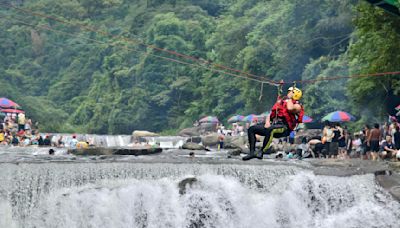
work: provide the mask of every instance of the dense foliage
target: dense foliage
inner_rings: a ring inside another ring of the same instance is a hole
[[[2,5],[0,12],[0,80],[2,87],[0,94],[19,103],[33,119],[39,121],[42,131],[79,132],[106,134],[130,133],[136,129],[145,129],[159,132],[187,127],[200,117],[206,115],[215,115],[224,121],[232,114],[260,113],[269,109],[277,95],[276,87],[265,84],[260,100],[260,83],[207,70],[211,68],[228,71],[215,66],[219,64],[274,80],[296,81],[341,75],[382,72],[400,70],[400,19],[366,3],[353,0],[342,1],[330,0],[132,0],[80,0],[62,1],[40,0],[9,1],[19,7],[62,19],[64,23],[53,19],[35,15]],[[361,79],[326,81],[299,85],[304,91],[304,101],[307,113],[317,120],[328,112],[336,110],[347,110],[359,117],[368,112],[361,120],[370,118],[383,119],[387,112],[393,112],[393,105],[399,90],[399,78],[387,76],[383,78],[366,77]],[[169,50],[193,57],[201,62],[164,52],[160,48]],[[185,64],[174,62],[170,58],[189,63]],[[115,37],[108,36],[97,31],[103,31]]]

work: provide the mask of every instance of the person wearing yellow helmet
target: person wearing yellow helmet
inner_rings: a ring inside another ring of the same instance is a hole
[[[296,128],[297,124],[302,122],[304,111],[302,106],[299,102],[302,96],[302,91],[296,87],[290,87],[288,91],[286,96],[282,98],[278,96],[278,98],[276,102],[272,108],[270,115],[267,116],[264,125],[254,125],[248,129],[248,138],[250,146],[250,151],[248,155],[242,158],[244,160],[249,160],[255,158],[262,159],[264,153],[266,153],[270,147],[273,138],[278,138],[287,136]],[[265,136],[264,138],[262,150],[257,153],[255,151],[256,138],[256,134],[259,135]]]
[[[297,101],[301,99],[302,95],[302,91],[299,88],[295,87],[289,87],[288,90],[288,96],[289,98],[289,93],[291,90],[292,94],[293,95],[290,95],[292,99]]]

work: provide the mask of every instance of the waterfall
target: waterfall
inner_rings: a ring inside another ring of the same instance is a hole
[[[0,227],[41,227],[72,227],[150,227],[283,227],[398,227],[400,214],[400,204],[392,199],[376,182],[372,174],[349,177],[315,176],[312,171],[294,166],[287,166],[278,164],[270,165],[174,163],[108,162],[101,163],[79,162],[42,162],[38,163],[0,163]],[[191,186],[187,185],[184,194],[180,194],[178,184],[189,176],[197,179]]]
[[[105,135],[85,134],[76,134],[78,141],[85,141],[96,146],[103,147],[124,147],[130,144],[132,136],[130,135]],[[58,139],[61,135],[63,138],[63,140],[66,146],[69,146],[72,139],[72,135],[70,134],[49,133],[49,135],[52,135],[52,141],[57,142]]]

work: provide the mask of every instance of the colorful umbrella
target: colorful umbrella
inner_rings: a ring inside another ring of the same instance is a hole
[[[218,123],[219,121],[217,117],[213,116],[207,116],[205,117],[200,119],[199,122],[202,123]]]
[[[348,122],[356,119],[355,118],[355,117],[350,114],[346,112],[340,111],[336,111],[328,114],[324,117],[323,116],[322,121],[337,122]]]
[[[311,117],[304,115],[302,121],[302,123],[311,123],[313,120]]]
[[[238,122],[243,120],[244,116],[240,115],[236,115],[231,117],[228,119],[229,124],[230,123]]]
[[[262,119],[262,117],[252,114],[249,115],[245,117],[244,117],[242,121],[247,122],[260,121],[258,120]]]
[[[25,113],[25,111],[24,110],[16,109],[0,109],[0,112],[7,113]]]
[[[0,107],[3,108],[12,108],[21,107],[18,104],[13,101],[3,97],[4,98],[0,98]]]

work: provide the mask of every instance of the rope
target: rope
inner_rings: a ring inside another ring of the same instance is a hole
[[[247,77],[240,75],[238,75],[220,70],[209,68],[203,65],[198,65],[190,63],[185,62],[171,58],[161,56],[153,54],[147,53],[143,51],[138,50],[126,47],[127,46],[118,46],[118,44],[108,43],[100,41],[95,39],[83,37],[76,36],[70,33],[65,32],[50,28],[51,27],[45,26],[33,25],[20,20],[11,18],[5,17],[0,16],[0,18],[2,18],[10,20],[15,21],[24,25],[34,27],[36,28],[54,32],[72,37],[86,40],[101,44],[108,45],[136,52],[141,53],[145,56],[150,56],[162,59],[168,61],[186,65],[198,68],[202,68],[211,71],[226,75],[230,75],[231,76],[240,78],[250,80],[257,82],[263,83],[263,81],[253,78]]]
[[[138,44],[155,50],[164,52],[180,57],[204,64],[210,65],[215,67],[224,69],[249,76],[254,78],[260,81],[262,81],[270,85],[276,85],[276,82],[267,78],[249,73],[245,72],[232,68],[219,64],[213,63],[207,60],[203,60],[198,58],[183,54],[170,50],[147,44],[141,41],[133,39],[129,39],[122,36],[114,35],[110,33],[77,23],[76,24],[63,20],[59,18],[39,13],[26,9],[14,6],[15,5],[4,3],[0,3],[0,5],[8,6],[9,7],[25,13],[28,13],[34,16],[50,19],[61,23],[79,27],[85,30],[101,34],[115,39],[119,39],[129,43],[133,43],[136,45]]]
[[[261,86],[259,100],[260,102],[263,96],[263,90],[264,84],[262,81]]]
[[[139,44],[158,51],[166,52],[173,55],[192,60],[193,61],[212,66],[236,72],[248,76],[248,77],[243,76],[227,72],[206,67],[202,65],[197,65],[190,63],[184,62],[171,58],[164,57],[151,54],[145,54],[152,56],[179,63],[196,67],[204,68],[219,73],[233,76],[247,79],[262,83],[266,83],[270,85],[276,86],[280,87],[280,82],[268,79],[264,77],[245,72],[232,68],[219,64],[213,63],[210,61],[201,59],[166,49],[147,44],[137,40],[111,34],[107,32],[95,29],[94,28],[77,23],[76,24],[63,20],[59,18],[35,12],[15,6],[11,4],[0,2],[0,5],[7,6],[14,9],[39,17],[50,19],[61,23],[79,27],[89,31],[101,34],[112,38],[119,39],[123,40],[129,43],[135,43],[135,45]],[[301,80],[296,83],[303,84],[309,84],[318,82],[323,81],[328,81],[342,79],[346,79],[366,77],[373,77],[393,75],[400,75],[400,70],[395,72],[387,72],[367,74],[355,75],[344,76],[322,77],[317,79],[305,80]],[[295,81],[291,82],[286,82],[283,84],[293,84]],[[35,25],[27,25],[35,27],[36,26]],[[88,38],[84,39],[92,40]]]
[[[342,76],[323,77],[317,79],[303,80],[298,81],[286,82],[285,84],[297,83],[302,84],[310,84],[322,81],[328,81],[342,79],[363,78],[361,77],[374,77],[387,76],[392,75],[390,76],[396,75],[400,75],[400,71],[396,71],[394,72],[383,72],[379,73],[363,74],[356,75]]]

